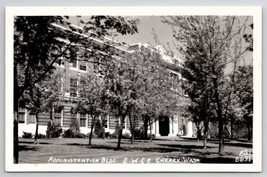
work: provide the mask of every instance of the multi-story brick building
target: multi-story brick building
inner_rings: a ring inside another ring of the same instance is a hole
[[[90,133],[91,119],[87,114],[80,114],[82,113],[73,114],[71,110],[75,107],[77,97],[79,93],[78,88],[81,81],[81,76],[89,71],[95,71],[100,69],[98,65],[79,60],[78,52],[82,50],[78,46],[74,45],[70,51],[72,58],[68,61],[63,58],[56,64],[56,71],[62,73],[60,81],[61,89],[60,98],[61,96],[61,105],[53,109],[52,117],[53,121],[58,123],[64,129],[68,129],[70,126],[73,118],[77,119],[81,132],[85,134]],[[167,54],[167,53],[162,46],[153,47],[150,45],[141,43],[129,45],[117,42],[108,38],[100,39],[90,37],[94,45],[102,45],[106,44],[106,41],[110,41],[115,49],[116,49],[117,57],[123,57],[126,53],[130,54],[140,50],[141,46],[148,48],[159,53],[164,61],[164,65],[169,71],[172,77],[176,77],[180,80],[183,80],[181,73],[182,65],[180,60]],[[193,136],[193,124],[188,118],[177,115],[172,117],[166,116],[153,123],[151,132],[157,136],[176,136],[179,134],[186,128],[186,133],[182,134],[191,137]],[[19,136],[22,136],[23,132],[29,132],[34,133],[35,131],[36,123],[35,116],[25,109],[19,109]],[[51,120],[51,113],[42,113],[39,117],[39,133],[45,134],[47,129],[47,125]],[[111,133],[115,131],[116,126],[119,122],[118,118],[106,115],[106,131]],[[177,85],[177,87],[184,97],[184,104],[188,104],[188,99],[185,92],[181,89],[181,85]],[[55,30],[59,30],[64,33],[67,28],[54,24]],[[130,124],[128,119],[126,119],[125,124],[124,132],[129,132]],[[73,28],[79,29],[79,27],[72,25]],[[141,120],[138,125],[142,126]],[[58,40],[64,41],[64,38]],[[83,37],[89,37],[85,35]]]

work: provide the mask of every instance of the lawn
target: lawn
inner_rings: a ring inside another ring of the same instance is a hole
[[[235,163],[236,158],[242,150],[252,150],[252,143],[248,143],[235,141],[230,141],[226,142],[223,155],[218,155],[218,141],[209,141],[207,145],[207,149],[203,149],[203,145],[202,141],[197,142],[196,140],[184,139],[175,138],[163,138],[154,140],[151,142],[148,140],[136,140],[134,144],[131,144],[129,139],[123,139],[121,145],[122,149],[116,151],[117,139],[93,139],[92,144],[94,145],[88,146],[88,139],[56,138],[58,139],[42,139],[38,140],[38,144],[34,144],[32,139],[20,139],[19,163],[53,163],[57,162],[66,163],[74,162],[85,163],[185,163]]]

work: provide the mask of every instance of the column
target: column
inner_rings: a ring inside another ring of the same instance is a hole
[[[108,114],[106,118],[107,120],[107,129],[109,129],[110,125],[109,126],[110,121],[109,120],[110,118]]]
[[[187,124],[187,136],[189,137],[193,137],[193,128],[192,121],[189,120]]]
[[[63,123],[64,113],[64,106],[62,110],[61,108],[61,127],[63,127]]]
[[[154,128],[154,133],[156,136],[160,136],[159,131],[159,121],[158,120],[154,122],[154,123],[153,130]]]
[[[169,118],[169,135],[167,136],[176,136],[175,130],[176,118],[174,115],[173,117]]]
[[[168,116],[169,122],[169,132],[168,136],[173,136],[173,119],[169,117]]]

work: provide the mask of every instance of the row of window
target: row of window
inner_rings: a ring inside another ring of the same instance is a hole
[[[84,64],[79,64],[78,66],[78,60],[76,59],[71,59],[70,63],[73,69],[74,68],[78,69],[82,71],[87,71],[87,66]],[[59,66],[64,66],[65,62],[63,61],[65,60],[59,59],[57,63]]]
[[[19,112],[18,115],[19,113],[18,119],[19,123],[24,123],[26,122],[24,121],[28,121],[26,123],[28,124],[35,124],[36,122],[36,115],[31,113],[28,114],[26,119],[26,113],[24,112]],[[87,127],[86,122],[87,121],[86,114],[84,114],[80,113],[79,124],[80,127]],[[54,116],[54,121],[60,124],[61,124],[61,113],[56,113],[55,111]],[[105,124],[105,128],[107,128],[107,124]]]

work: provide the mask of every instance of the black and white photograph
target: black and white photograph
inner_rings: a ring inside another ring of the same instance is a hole
[[[165,171],[176,172],[215,171],[262,171],[261,89],[261,7],[166,7],[70,7],[66,8],[40,7],[6,7],[6,116],[5,120],[6,138],[6,171],[92,171],[101,172],[124,171],[148,171],[152,172]]]

